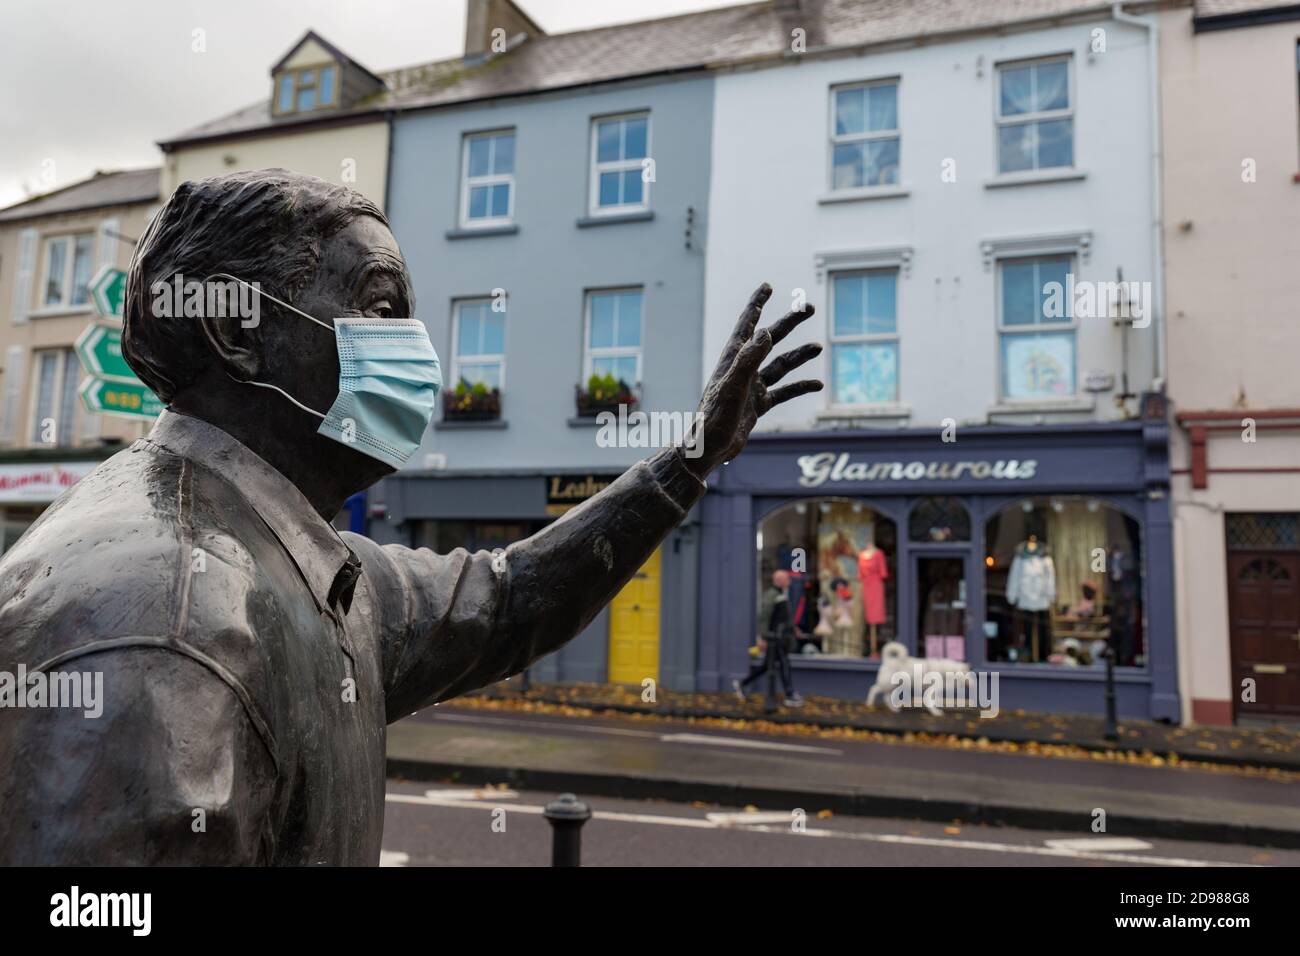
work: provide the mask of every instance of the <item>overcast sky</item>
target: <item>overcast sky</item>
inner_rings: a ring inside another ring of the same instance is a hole
[[[269,68],[310,27],[370,69],[380,71],[462,53],[465,0],[36,0],[0,0],[0,207],[84,178],[98,169],[140,168],[161,163],[156,141],[269,96]],[[519,0],[521,7],[550,33],[729,5],[737,0]],[[203,29],[207,52],[193,52],[194,30]]]

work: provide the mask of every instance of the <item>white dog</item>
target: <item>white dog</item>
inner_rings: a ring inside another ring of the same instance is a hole
[[[895,713],[901,709],[894,703],[892,692],[896,686],[894,675],[900,672],[906,673],[908,681],[925,681],[925,675],[930,673],[947,674],[952,673],[969,674],[971,670],[967,663],[943,658],[911,658],[903,644],[893,641],[885,644],[881,652],[881,662],[876,679],[866,699],[867,706],[872,706],[877,696],[883,692],[888,707]],[[926,709],[932,714],[939,717],[942,713],[929,694],[924,697]]]

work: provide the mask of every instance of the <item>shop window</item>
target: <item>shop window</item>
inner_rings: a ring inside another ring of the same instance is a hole
[[[791,572],[790,602],[799,651],[806,654],[846,658],[871,657],[886,642],[896,638],[896,529],[893,521],[861,502],[836,498],[803,500],[780,509],[763,520],[757,533],[758,631],[764,630],[773,596],[772,576],[777,569]]]
[[[1142,666],[1147,662],[1142,602],[1143,564],[1139,523],[1096,498],[1054,497],[1027,499],[1005,508],[988,520],[985,531],[986,656],[990,662],[1051,664],[1059,666],[1103,666],[1102,651],[1109,646],[1115,653],[1117,666]]]
[[[909,540],[918,543],[949,542],[965,542],[971,539],[971,526],[969,514],[964,506],[958,499],[950,497],[933,497],[924,499],[913,507],[908,521]]]

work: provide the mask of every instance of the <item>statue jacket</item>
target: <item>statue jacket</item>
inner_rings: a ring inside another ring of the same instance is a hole
[[[432,704],[507,677],[575,636],[627,581],[706,490],[673,449],[636,464],[602,493],[500,554],[415,550],[334,531],[290,481],[222,430],[198,419],[165,411],[148,437],[119,452],[58,499],[0,561],[0,674],[46,675],[50,689],[69,674],[102,677],[100,713],[68,706],[0,707],[0,864],[377,864],[383,827],[386,725]]]

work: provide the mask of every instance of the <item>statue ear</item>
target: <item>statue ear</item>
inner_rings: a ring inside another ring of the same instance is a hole
[[[213,308],[205,308],[197,318],[204,338],[217,359],[221,368],[237,379],[246,381],[258,378],[262,371],[262,321],[256,310],[247,315],[240,307],[237,295],[232,302],[227,290],[218,290],[212,297]]]

